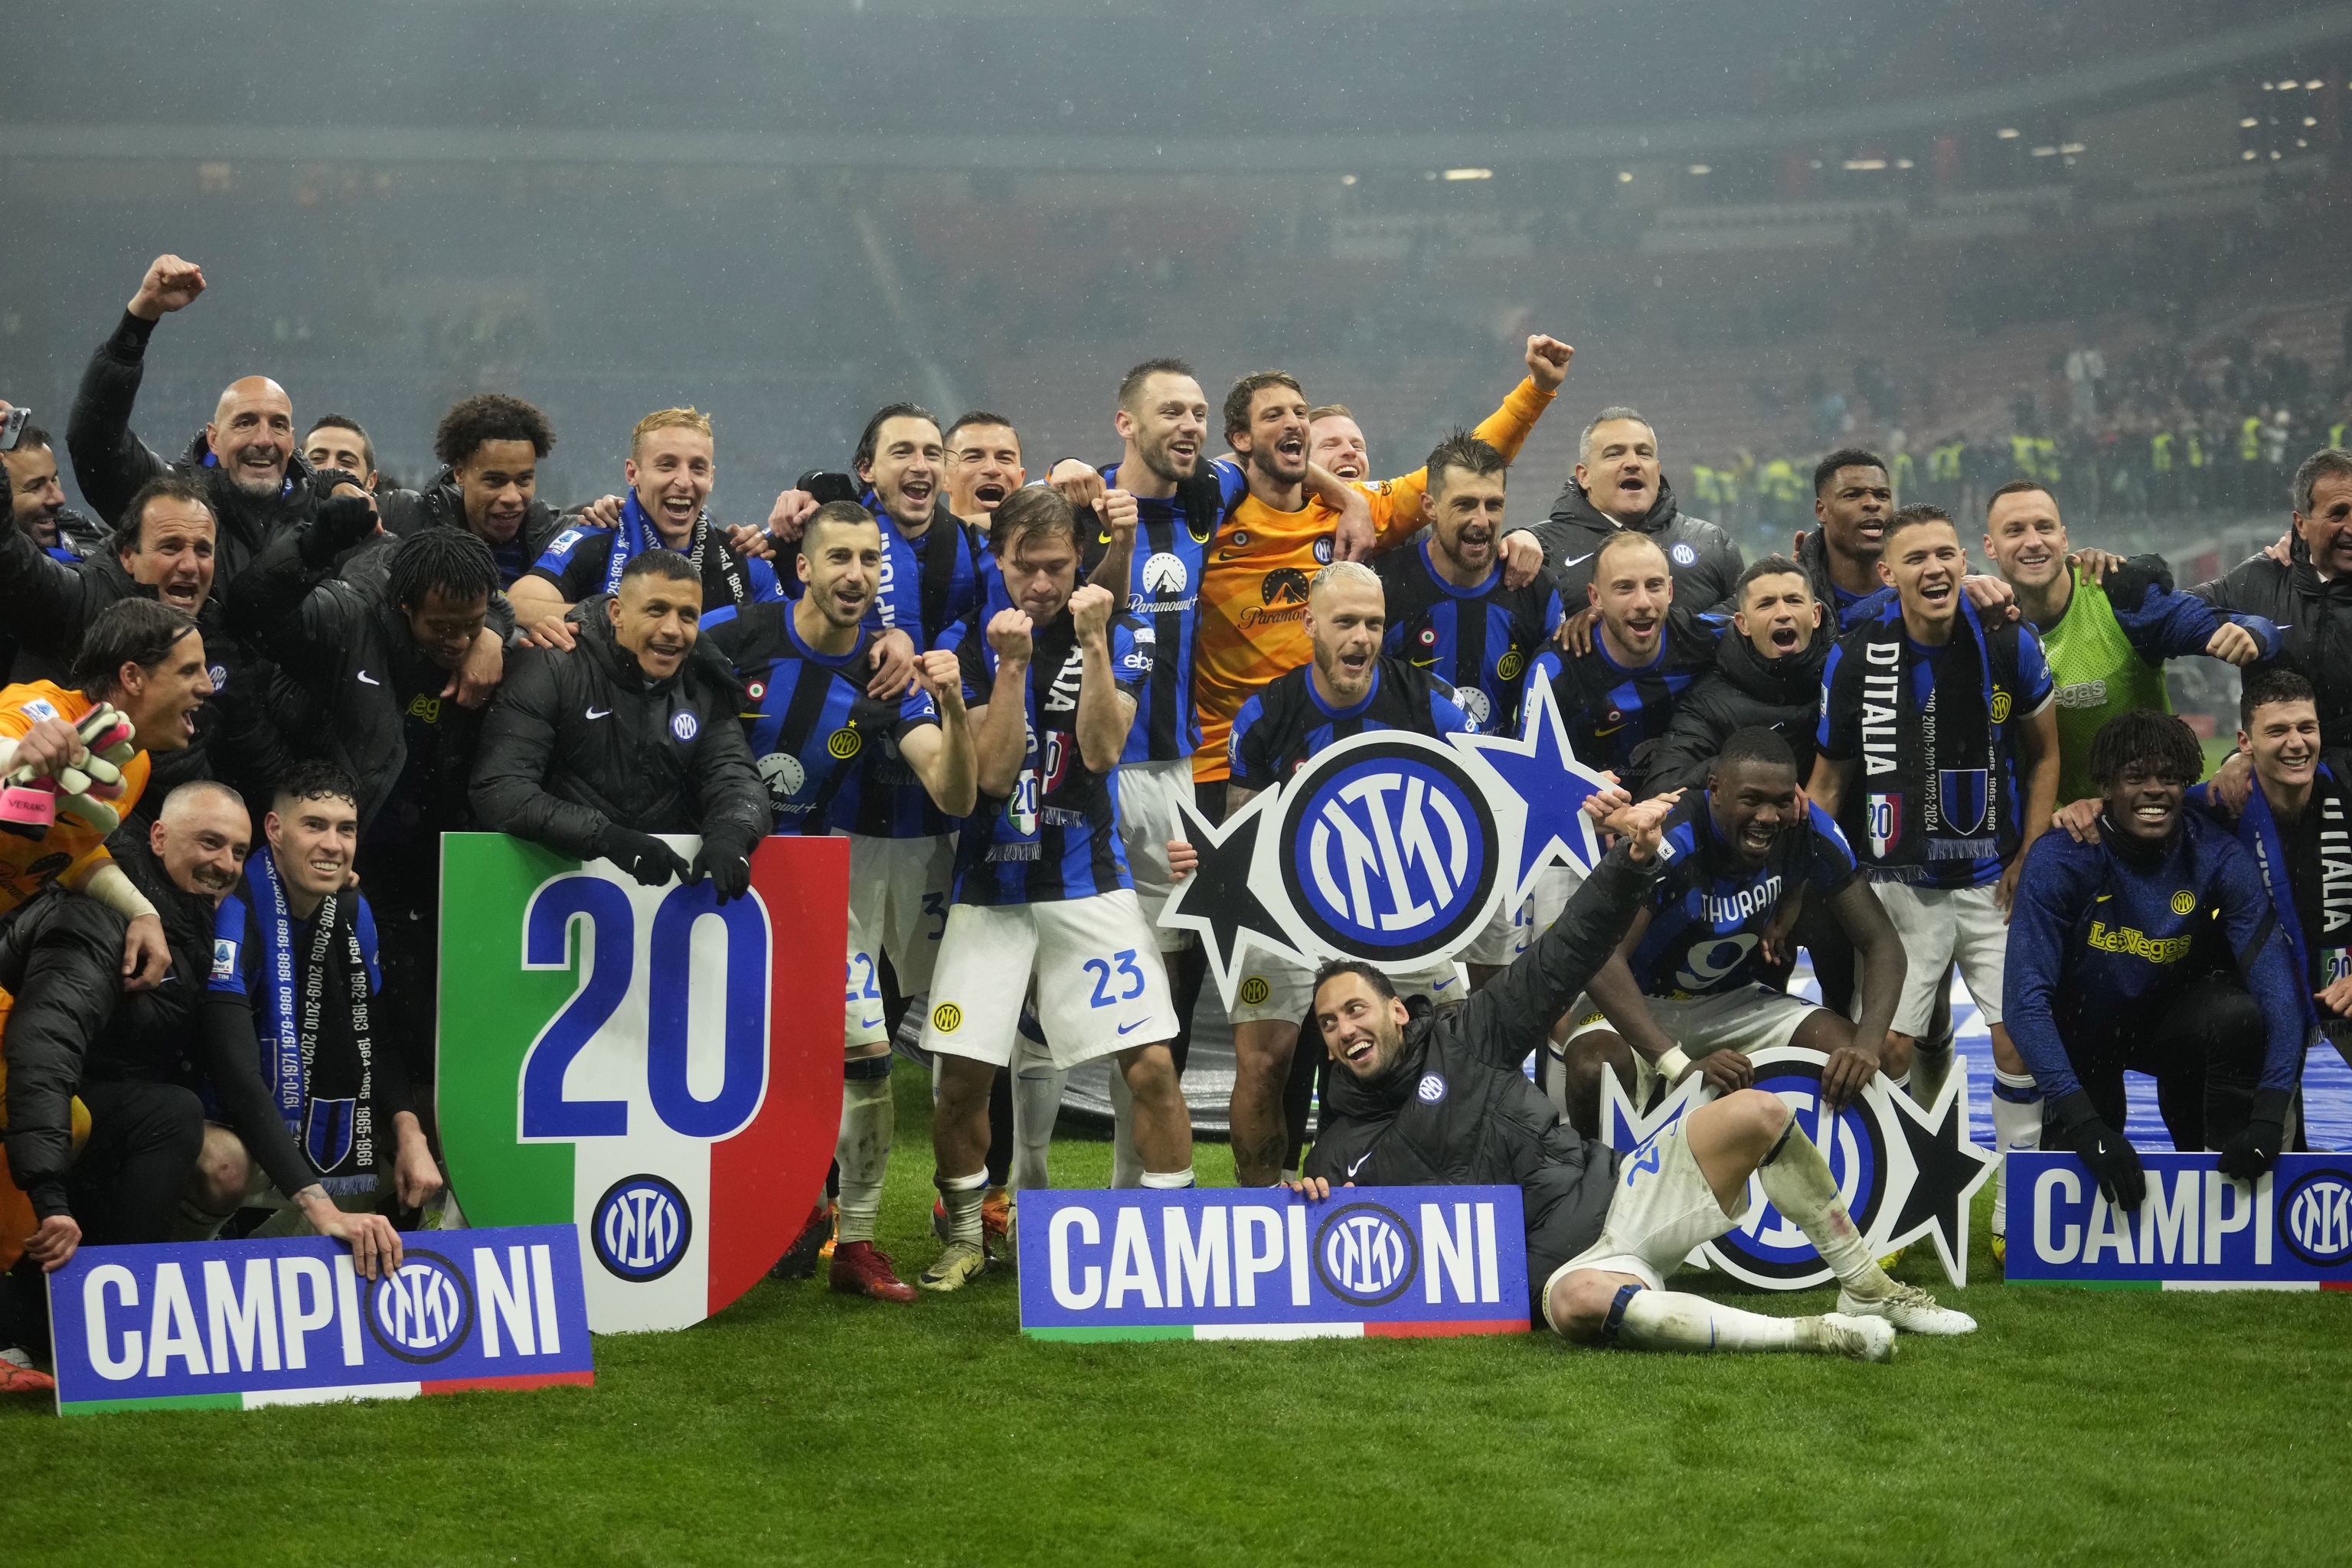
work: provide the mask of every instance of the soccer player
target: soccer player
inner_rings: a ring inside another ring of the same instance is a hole
[[[974,752],[954,653],[935,649],[917,662],[914,684],[902,699],[886,700],[869,695],[866,614],[878,587],[883,543],[874,518],[853,501],[821,505],[801,531],[794,565],[802,591],[789,601],[718,611],[703,624],[704,637],[730,661],[746,696],[740,721],[782,835],[825,835],[833,801],[853,774],[889,748],[946,816],[963,817],[974,805]],[[888,1036],[877,982],[879,883],[852,880],[850,891],[844,1102],[835,1153],[840,1192],[839,1226],[829,1270],[832,1289],[903,1303],[916,1298],[873,1241],[896,1117],[890,1089]]]
[[[1307,623],[1312,662],[1281,675],[1244,703],[1230,734],[1231,780],[1225,795],[1227,814],[1238,812],[1253,795],[1290,777],[1315,753],[1341,740],[1370,731],[1396,730],[1426,735],[1475,732],[1475,726],[1433,679],[1403,659],[1381,654],[1386,613],[1379,575],[1362,563],[1342,562],[1319,570],[1308,594]],[[1311,992],[1311,974],[1286,959],[1255,950],[1247,956],[1229,1016],[1234,1025],[1235,1075],[1231,1101],[1232,1142],[1237,1180],[1244,1185],[1269,1185],[1279,1178],[1290,1140],[1281,1105],[1299,1028]],[[1450,962],[1404,976],[1410,991],[1441,1001],[1459,1000],[1463,983]]]
[[[608,529],[580,523],[562,531],[509,590],[519,625],[543,629],[561,647],[570,646],[563,624],[566,611],[598,594],[616,592],[629,561],[656,549],[672,552],[688,560],[697,570],[704,606],[741,605],[782,597],[772,564],[764,558],[739,556],[730,532],[715,525],[706,508],[715,482],[715,444],[709,417],[690,407],[656,410],[635,426],[624,471],[628,489],[617,527]]]
[[[1769,728],[1787,744],[1801,781],[1810,776],[1820,710],[1821,675],[1834,637],[1821,630],[1824,611],[1805,569],[1787,557],[1769,556],[1748,564],[1739,581],[1730,622],[1735,635],[1719,639],[1715,669],[1700,676],[1675,701],[1665,735],[1647,759],[1646,781],[1656,790],[1703,786],[1711,760],[1733,732],[1750,727]]]
[[[1884,1362],[1894,1354],[1894,1330],[1945,1334],[1970,1332],[1974,1321],[1884,1275],[1845,1209],[1826,1161],[1778,1097],[1746,1089],[1699,1108],[1626,1157],[1580,1137],[1521,1071],[1521,1062],[1616,947],[1647,893],[1670,801],[1631,802],[1615,791],[1587,805],[1625,840],[1609,853],[1533,948],[1459,1011],[1412,1017],[1378,968],[1350,960],[1324,964],[1314,985],[1314,1020],[1332,1064],[1321,1132],[1297,1188],[1310,1200],[1327,1199],[1335,1182],[1379,1185],[1481,1181],[1517,1184],[1523,1189],[1530,1309],[1570,1342],[1655,1350],[1813,1352]],[[1664,1289],[1664,1279],[1692,1248],[1731,1229],[1747,1212],[1751,1174],[1780,1213],[1805,1232],[1841,1282],[1836,1313],[1776,1319]]]
[[[1582,586],[1590,605],[1600,617],[1591,650],[1579,655],[1546,648],[1528,679],[1550,682],[1577,758],[1594,770],[1615,772],[1629,785],[1640,778],[1654,743],[1665,734],[1680,695],[1715,666],[1717,628],[1692,613],[1672,611],[1676,584],[1665,552],[1650,534],[1626,529],[1601,540]]]
[[[1752,1083],[1751,1052],[1791,1044],[1823,1052],[1822,1099],[1832,1112],[1851,1100],[1879,1069],[1906,965],[1902,946],[1836,826],[1819,805],[1798,804],[1798,772],[1788,744],[1770,730],[1749,727],[1731,733],[1709,765],[1705,792],[1686,797],[1664,823],[1669,857],[1622,940],[1587,987],[1596,1016],[1590,1016],[1567,1037],[1565,1081],[1569,1119],[1585,1137],[1600,1138],[1599,1071],[1612,1070],[1636,1106],[1647,1106],[1654,1090],[1696,1070],[1720,1094]],[[1822,900],[1862,958],[1864,976],[1857,1021],[1761,983],[1762,947],[1786,900]]]
[[[1795,559],[1811,582],[1815,599],[1834,613],[1833,637],[1874,613],[1891,593],[1877,571],[1886,521],[1895,509],[1895,498],[1885,462],[1874,452],[1847,447],[1826,454],[1816,465],[1813,476],[1816,528],[1796,536]]]
[[[607,858],[647,887],[711,876],[722,901],[743,895],[749,885],[749,855],[771,825],[766,797],[738,722],[733,674],[715,650],[697,654],[703,574],[683,556],[657,548],[632,556],[616,592],[583,605],[572,649],[528,647],[519,651],[483,725],[469,796],[484,828],[514,834],[576,858]],[[700,834],[702,843],[690,865],[656,834]]]
[[[493,552],[501,590],[510,590],[547,552],[567,522],[536,495],[537,468],[557,443],[552,426],[541,410],[521,399],[498,394],[478,394],[460,400],[445,414],[435,433],[435,454],[444,467],[418,491],[390,489],[377,498],[386,532],[402,536],[427,526],[461,526],[480,539]]]
[[[353,417],[333,413],[315,419],[302,441],[302,455],[315,471],[338,471],[350,474],[363,490],[374,492],[378,482],[372,439]]]
[[[279,784],[264,821],[265,852],[246,858],[243,881],[218,906],[208,993],[201,1024],[211,1054],[254,1053],[287,1140],[262,1138],[252,1151],[268,1182],[249,1184],[245,1202],[286,1211],[262,1228],[265,1235],[339,1234],[352,1242],[361,1273],[398,1267],[400,1245],[377,1227],[344,1226],[336,1212],[375,1213],[390,1196],[407,1208],[419,1207],[444,1185],[412,1103],[402,1045],[375,1029],[373,1003],[383,993],[373,916],[365,894],[352,885],[359,838],[359,810],[351,776],[329,763],[299,763]]]
[[[67,505],[52,439],[47,430],[28,422],[19,431],[14,447],[0,450],[0,472],[5,472],[11,495],[10,510],[16,527],[28,534],[38,546],[58,561],[71,563],[102,552],[109,530]]]
[[[981,409],[965,413],[942,434],[948,510],[959,520],[985,533],[996,506],[1026,481],[1019,437],[1010,419]]]
[[[1683,514],[1661,468],[1655,430],[1637,410],[1622,405],[1603,408],[1582,433],[1579,444],[1580,459],[1549,518],[1527,531],[1543,551],[1545,561],[1564,604],[1581,608],[1601,543],[1621,531],[1636,531],[1653,539],[1668,559],[1675,577],[1687,580],[1685,602],[1706,608],[1729,597],[1744,563],[1738,547],[1715,524]]]
[[[1308,413],[1308,459],[1343,481],[1359,482],[1368,479],[1370,472],[1367,441],[1350,409],[1342,404],[1328,404],[1310,409]]]
[[[1898,510],[1885,527],[1881,569],[1897,597],[1845,636],[1829,654],[1810,797],[1843,828],[1902,940],[1908,965],[1885,1068],[1901,1083],[1931,1016],[1946,964],[1954,960],[1990,1032],[1995,1075],[1991,1121],[2002,1150],[2037,1147],[2042,1118],[2032,1079],[2001,1022],[2006,925],[2022,851],[2050,827],[2059,766],[2053,686],[2033,630],[2021,623],[1985,622],[1960,587],[1967,563],[1954,524],[1940,509],[1923,505]],[[1950,1066],[1950,1049],[1919,1051],[1913,1097],[1931,1105]],[[2006,1160],[1997,1187],[1992,1230],[2005,1237]]]
[[[2098,793],[2089,767],[2090,741],[2111,717],[2138,708],[2170,712],[2163,664],[2168,658],[2201,653],[2240,666],[2277,656],[2282,643],[2278,628],[2259,616],[2221,614],[2200,597],[2173,590],[2170,570],[2160,555],[2144,555],[2122,561],[2103,574],[2070,563],[2068,536],[2055,500],[2037,480],[2020,479],[1992,491],[1988,509],[1984,546],[2039,638],[2054,683],[2061,763],[2058,800],[2063,805]]]
[[[1335,559],[1397,544],[1423,524],[1422,472],[1372,484],[1335,486],[1362,497],[1370,510],[1370,535],[1353,545],[1338,535],[1345,498],[1309,489],[1311,471],[1307,453],[1309,405],[1295,377],[1271,370],[1241,378],[1229,391],[1223,410],[1223,435],[1241,459],[1249,491],[1233,506],[1207,569],[1196,654],[1195,689],[1202,735],[1194,768],[1195,784],[1221,784],[1229,775],[1227,739],[1241,704],[1276,677],[1307,663],[1311,657],[1305,625],[1307,585],[1318,568]],[[1525,360],[1528,375],[1473,433],[1507,458],[1514,458],[1562,383],[1574,350],[1549,335],[1529,337]]]
[[[2284,1122],[2300,1072],[2308,1015],[2291,953],[2255,861],[2224,827],[2184,808],[2184,794],[2203,770],[2202,748],[2188,727],[2171,715],[2135,709],[2108,721],[2093,739],[2090,764],[2104,804],[2095,844],[2053,833],[2025,854],[2012,917],[2004,1010],[2016,1044],[2048,1103],[2046,1142],[2075,1152],[2118,1209],[2137,1210],[2146,1192],[2139,1158],[2119,1130],[2126,1118],[2125,1070],[2155,1076],[2160,1109],[2177,1150],[2220,1149],[2221,1173],[2251,1183],[2272,1166],[2284,1145]]]
[[[982,1233],[990,1093],[996,1072],[1012,1061],[1017,1019],[1033,975],[1046,1040],[1061,1068],[1111,1055],[1133,1098],[1136,1140],[1149,1188],[1192,1185],[1191,1121],[1167,1046],[1177,1026],[1157,944],[1138,907],[1118,832],[1118,764],[1153,656],[1108,589],[1078,584],[1079,525],[1067,500],[1046,486],[1019,489],[998,508],[989,538],[1011,603],[957,648],[978,752],[979,802],[957,845],[955,891],[929,1000],[922,1046],[940,1064],[933,1140],[950,1239],[918,1283],[935,1290],[959,1289],[990,1267]]]

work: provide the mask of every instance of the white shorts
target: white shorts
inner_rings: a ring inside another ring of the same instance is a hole
[[[1892,1024],[1893,1031],[1916,1037],[1928,1027],[1947,965],[1955,960],[1969,991],[1988,1027],[2000,1022],[2008,926],[1996,898],[1996,884],[1961,889],[1938,889],[1901,882],[1873,882],[1873,888],[1896,931],[1907,961],[1900,1003]]]
[[[1695,1059],[1726,1048],[1747,1054],[1789,1044],[1807,1016],[1819,1009],[1818,1005],[1757,984],[1727,993],[1690,998],[1644,998],[1652,1018],[1661,1031]],[[1578,1021],[1567,1036],[1568,1042],[1591,1032],[1614,1028],[1588,996],[1580,996],[1574,1015]],[[1633,1104],[1645,1107],[1659,1076],[1653,1062],[1634,1050],[1635,1084]]]
[[[1289,960],[1252,948],[1245,955],[1234,1003],[1226,1014],[1233,1024],[1265,1021],[1301,1023],[1312,1005],[1313,969],[1296,964]],[[1425,996],[1439,1004],[1464,1001],[1467,993],[1466,977],[1459,965],[1450,961],[1407,971],[1382,968],[1400,997]]]
[[[854,966],[863,933],[864,950],[877,963],[887,952],[902,995],[911,996],[923,993],[930,984],[952,894],[955,840],[954,835],[900,839],[845,833],[850,843],[851,942]],[[855,989],[858,975],[850,976]]]
[[[1073,900],[1003,906],[955,905],[950,912],[922,1033],[922,1049],[1006,1066],[1013,1060],[1016,1027],[1033,971],[1036,978],[1037,1011],[1056,1067],[1066,1069],[1117,1051],[1171,1040],[1179,1028],[1164,968],[1131,890],[1119,889]]]
[[[1507,965],[1531,946],[1535,939],[1554,922],[1584,878],[1580,868],[1552,866],[1540,872],[1528,900],[1515,910],[1501,910],[1460,956],[1465,963],[1499,967]]]
[[[1615,1191],[1601,1234],[1591,1247],[1553,1270],[1541,1296],[1547,1323],[1560,1331],[1551,1314],[1551,1295],[1559,1281],[1572,1272],[1588,1269],[1634,1276],[1653,1289],[1664,1289],[1664,1280],[1695,1248],[1733,1228],[1745,1215],[1750,1200],[1743,1183],[1737,1212],[1727,1215],[1703,1175],[1685,1137],[1686,1118],[1660,1131],[1619,1163]]]
[[[1122,763],[1117,773],[1118,829],[1139,906],[1161,952],[1177,952],[1192,944],[1192,933],[1187,930],[1160,926],[1160,916],[1173,889],[1166,846],[1170,840],[1188,840],[1192,833],[1178,803],[1191,803],[1193,794],[1191,759]]]

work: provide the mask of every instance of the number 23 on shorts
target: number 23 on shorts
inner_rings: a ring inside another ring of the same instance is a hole
[[[1142,996],[1146,988],[1145,976],[1136,963],[1137,949],[1119,950],[1108,962],[1098,958],[1087,960],[1082,967],[1095,981],[1089,1005],[1095,1008],[1107,1007]],[[1114,979],[1125,980],[1126,988],[1114,994],[1109,987]]]

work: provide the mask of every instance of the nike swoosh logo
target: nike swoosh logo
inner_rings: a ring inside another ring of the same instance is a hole
[[[1433,983],[1431,987],[1433,992],[1441,991],[1454,983],[1454,977],[1449,977],[1444,980]]]
[[[592,706],[585,710],[586,718],[593,721],[609,716],[611,710],[599,710]]]
[[[1604,729],[1597,729],[1592,732],[1595,739],[1601,738],[1614,734],[1625,727],[1622,723]]]
[[[1349,1177],[1352,1178],[1361,1165],[1368,1161],[1370,1156],[1369,1152],[1349,1166],[1346,1173]]]
[[[1119,1026],[1117,1029],[1117,1034],[1122,1037],[1134,1029],[1141,1026],[1147,1020],[1139,1020],[1129,1024]]]
[[[1597,552],[1567,559],[1563,563],[1565,567],[1572,567],[1592,558]]]
[[[362,668],[357,674],[357,679],[359,682],[373,686],[380,686],[381,682],[373,679]]]
[[[879,1016],[865,1018],[861,1020],[861,1027],[870,1027],[878,1026],[882,1021]]]
[[[2098,895],[2095,901],[2108,901],[2114,895]]]

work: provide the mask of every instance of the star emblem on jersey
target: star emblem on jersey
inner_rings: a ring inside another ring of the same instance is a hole
[[[1875,1257],[1931,1237],[1939,1260],[1955,1287],[1966,1285],[1970,1199],[1998,1166],[1998,1155],[1970,1141],[1968,1129],[1968,1058],[1958,1058],[1933,1107],[1920,1107],[1883,1075],[1874,1076],[1832,1123],[1824,1116],[1819,1094],[1825,1053],[1789,1046],[1751,1053],[1756,1086],[1790,1105],[1801,1130],[1822,1149],[1851,1214]],[[1755,1287],[1778,1290],[1807,1289],[1831,1281],[1830,1270],[1800,1231],[1781,1218],[1751,1176],[1748,1210],[1735,1228],[1692,1252],[1686,1262],[1720,1269]],[[1632,1105],[1612,1073],[1601,1074],[1602,1141],[1628,1154],[1715,1096],[1696,1072],[1672,1087],[1645,1115]]]

